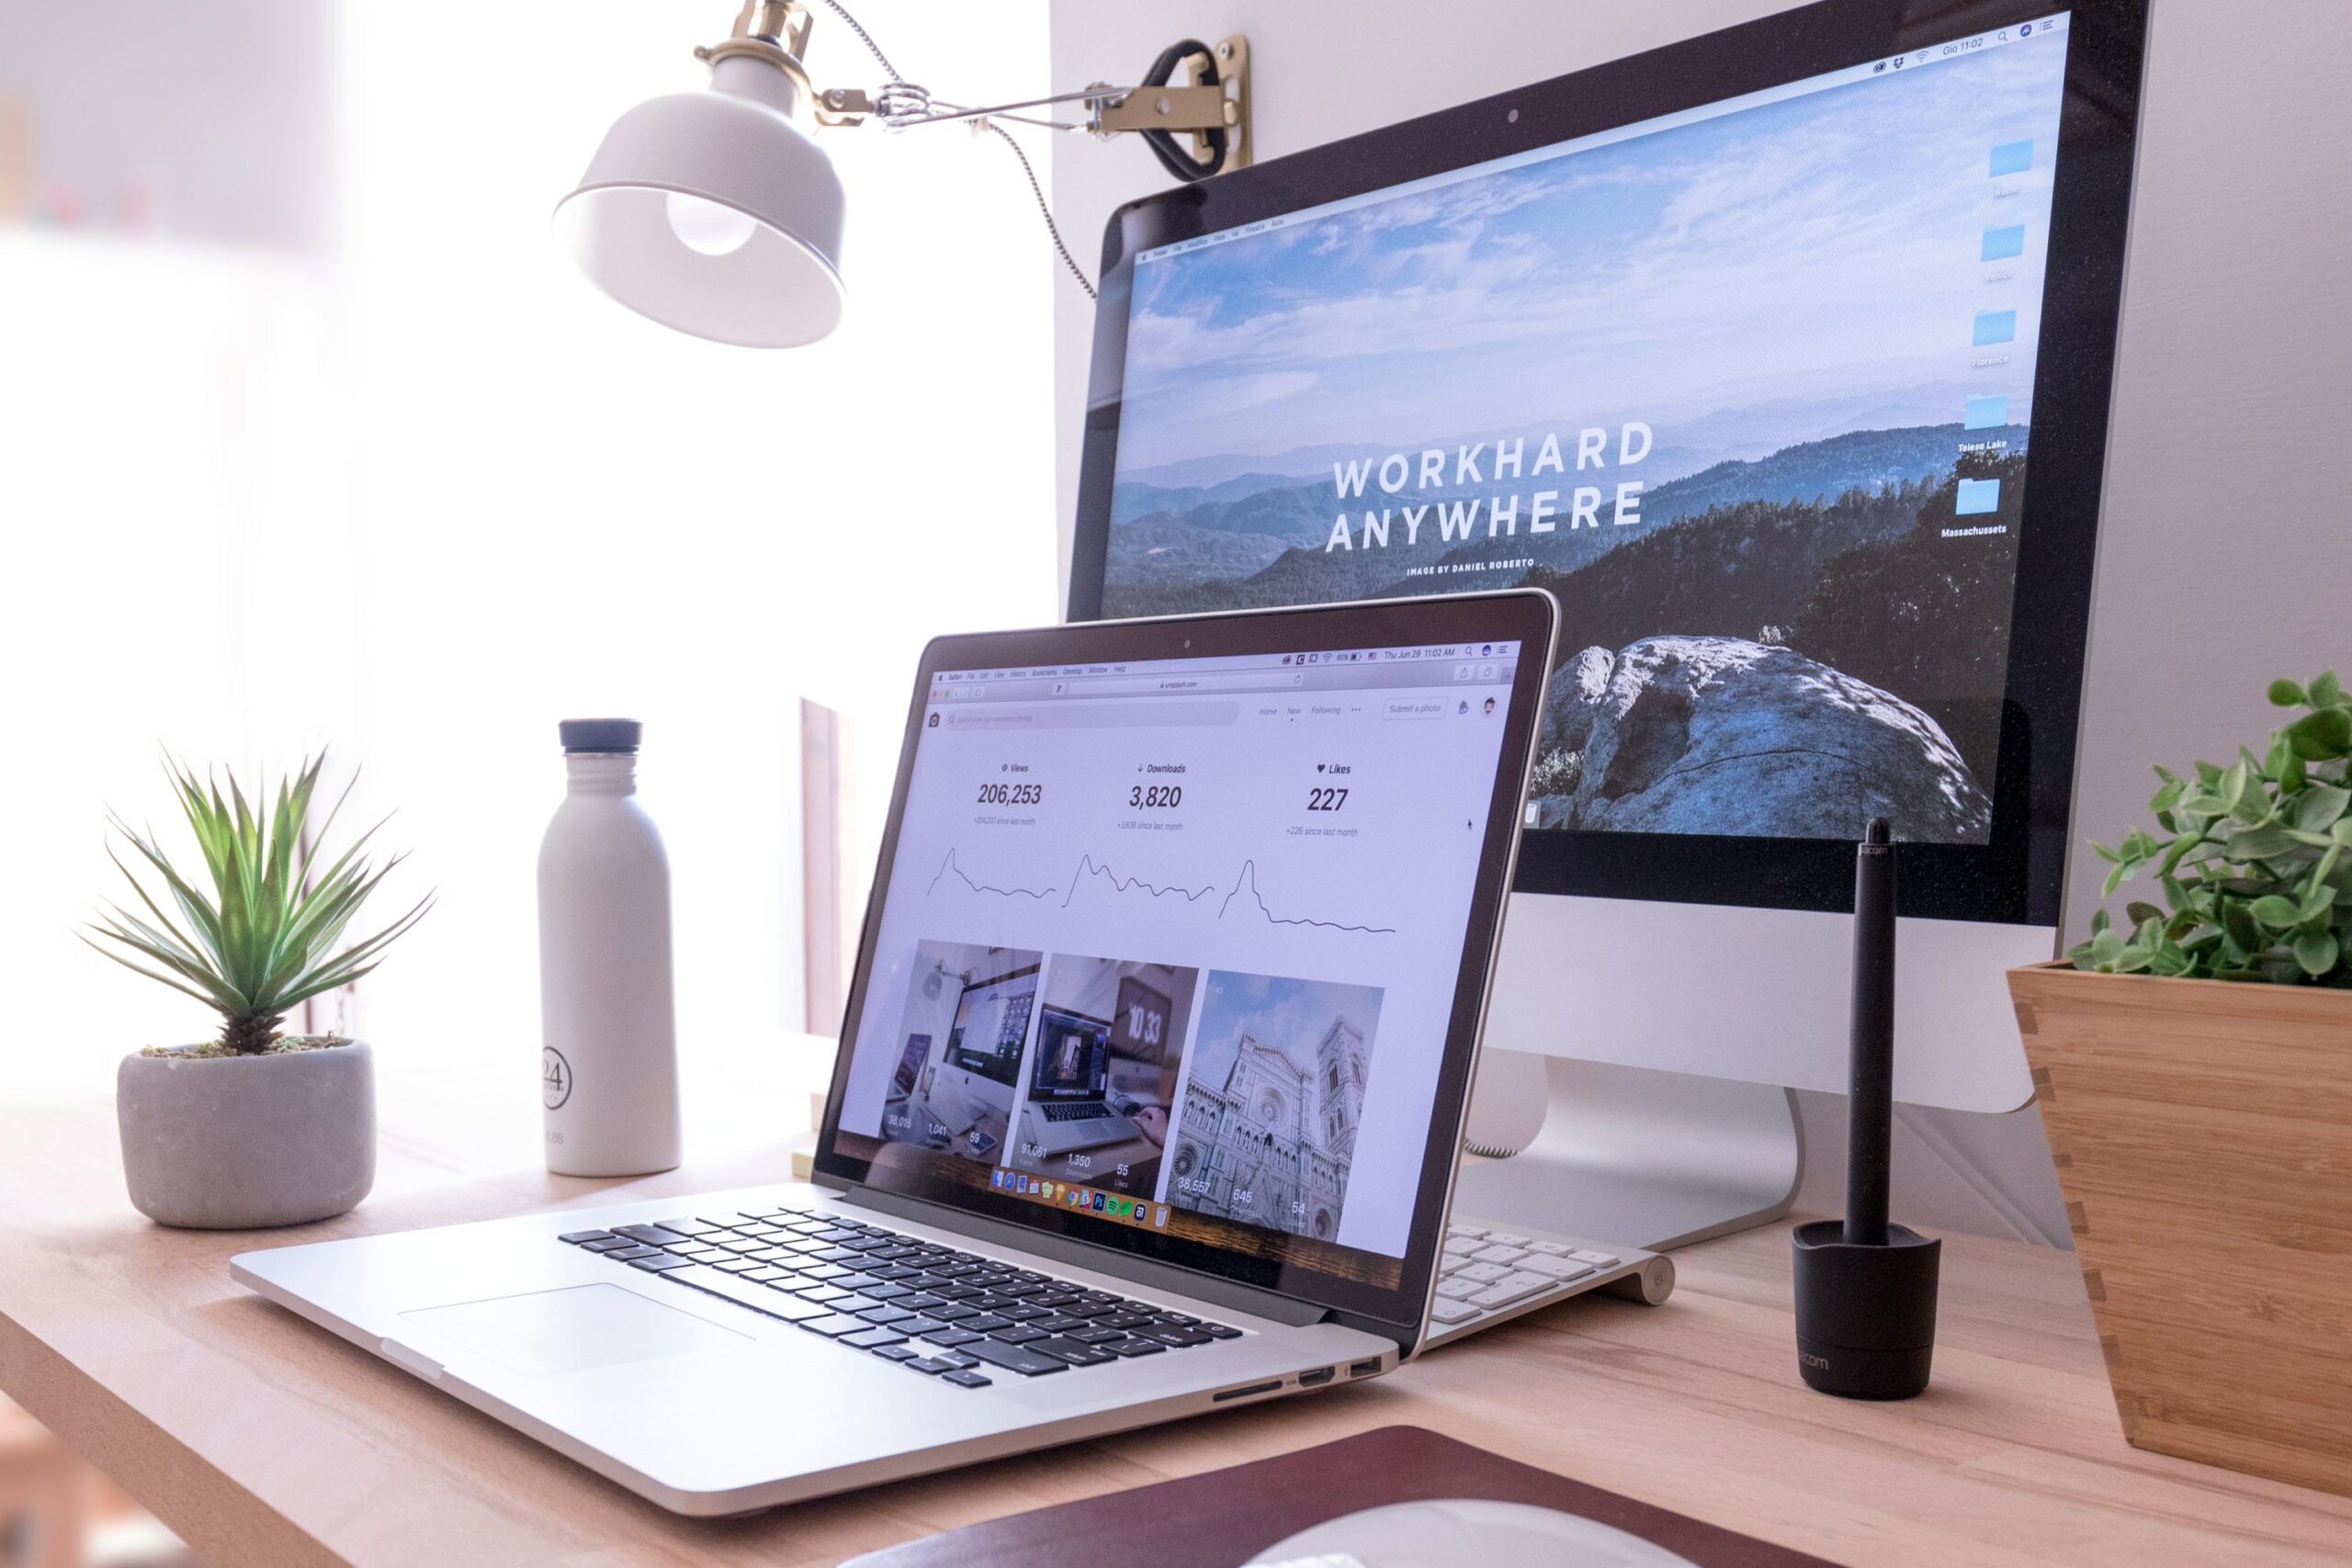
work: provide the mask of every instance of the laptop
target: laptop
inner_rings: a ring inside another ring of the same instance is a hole
[[[1137,1124],[1108,1103],[1112,1021],[1049,1007],[1044,1012],[1021,1132],[1023,1150],[1049,1157],[1133,1139],[1141,1134]]]
[[[1518,592],[941,637],[923,655],[814,1162],[814,1178],[721,1192],[605,1202],[497,1221],[246,1252],[232,1261],[241,1283],[671,1510],[733,1514],[1182,1416],[1385,1377],[1427,1345],[1448,1240],[1448,1200],[1555,629],[1549,596]],[[1108,1018],[1125,1007],[1134,1137],[1061,1154],[1027,1136],[1046,1018]]]

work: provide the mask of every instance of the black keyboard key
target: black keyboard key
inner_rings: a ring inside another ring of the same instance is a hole
[[[1103,1364],[1117,1359],[1109,1352],[1083,1345],[1066,1337],[1053,1337],[1034,1342],[1026,1348],[1043,1354],[1054,1355],[1077,1366],[1088,1366]]]
[[[885,1282],[865,1273],[854,1272],[836,1277],[831,1281],[841,1288],[862,1292],[885,1286]]]
[[[933,1277],[927,1277],[919,1283],[927,1292],[946,1300],[970,1302],[979,1304],[986,1310],[991,1309],[996,1303],[986,1299],[986,1293],[974,1287],[961,1285],[950,1280],[940,1280]]]
[[[1129,1359],[1164,1352],[1166,1347],[1151,1339],[1129,1337],[1121,1339],[1105,1348],[1121,1357]]]
[[[1050,1290],[1029,1297],[1031,1304],[1051,1308],[1063,1308],[1080,1301],[1080,1292],[1069,1290]]]
[[[612,1233],[599,1229],[578,1231],[563,1234],[558,1238],[565,1243],[576,1245],[612,1238]]]
[[[825,1316],[809,1318],[803,1321],[800,1325],[827,1337],[840,1337],[870,1330],[874,1326],[856,1317],[828,1313]],[[786,1300],[794,1300],[798,1298],[782,1297]]]
[[[861,1233],[860,1229],[842,1225],[837,1222],[827,1228],[814,1233],[817,1239],[837,1244],[856,1238]]]
[[[1032,1322],[1055,1316],[1049,1310],[1017,1303],[1000,1309],[998,1314],[1011,1321],[1019,1322]]]
[[[871,1349],[886,1346],[904,1343],[906,1336],[890,1327],[869,1327],[862,1331],[840,1337],[840,1343],[860,1348]]]
[[[663,1249],[636,1242],[632,1242],[629,1246],[610,1251],[605,1256],[623,1261],[630,1261],[639,1258],[651,1256]]]
[[[868,1323],[879,1325],[895,1325],[915,1321],[915,1315],[901,1309],[885,1304],[865,1309],[854,1314]]]
[[[1049,1335],[1059,1335],[1085,1325],[1086,1319],[1056,1315],[1031,1320],[1029,1325]]]
[[[630,1266],[642,1271],[658,1272],[695,1266],[694,1260],[664,1252],[656,1252],[652,1256],[630,1259]]]
[[[1091,1346],[1105,1346],[1124,1339],[1127,1337],[1122,1331],[1103,1328],[1083,1328],[1069,1333],[1067,1337],[1080,1344]]]
[[[613,1233],[650,1246],[664,1247],[671,1243],[690,1238],[652,1224],[631,1224],[613,1227]]]
[[[1014,1325],[994,1331],[988,1337],[991,1340],[1007,1344],[1019,1345],[1046,1337],[1040,1330],[1023,1325]]]
[[[983,1314],[963,1319],[958,1325],[983,1334],[989,1334],[1014,1326],[1012,1319],[993,1314]]]
[[[991,1365],[1026,1376],[1045,1375],[1069,1370],[1070,1364],[1059,1358],[1037,1353],[1023,1346],[986,1339],[974,1342],[963,1348],[966,1352]]]
[[[1114,1303],[1081,1301],[1069,1303],[1058,1309],[1062,1315],[1081,1320],[1100,1317],[1112,1314],[1115,1309]]]
[[[1096,1327],[1125,1331],[1147,1325],[1152,1321],[1148,1314],[1136,1312],[1115,1312],[1091,1320]]]
[[[940,1382],[967,1388],[981,1388],[990,1386],[991,1380],[977,1371],[966,1370],[956,1370],[940,1374]]]
[[[610,1236],[605,1239],[581,1244],[583,1250],[593,1254],[605,1254],[640,1245],[626,1237]]]
[[[915,1296],[915,1292],[900,1285],[881,1281],[875,1281],[862,1286],[850,1285],[844,1281],[842,1288],[856,1289],[876,1301],[893,1302]]]
[[[1189,1348],[1211,1342],[1211,1337],[1193,1328],[1179,1325],[1155,1325],[1137,1331],[1138,1336],[1177,1348]]]
[[[874,1347],[871,1353],[885,1359],[903,1363],[910,1363],[917,1358],[918,1352],[907,1345],[902,1343]]]
[[[1200,1323],[1199,1319],[1178,1313],[1163,1311],[1158,1314],[1160,1321],[1167,1324],[1182,1326],[1193,1326]]]
[[[910,1360],[904,1363],[909,1369],[928,1375],[936,1375],[959,1369],[955,1364],[934,1357]]]
[[[945,1327],[928,1332],[924,1337],[934,1345],[949,1348],[958,1347],[983,1339],[986,1336],[958,1327]]]
[[[1033,1295],[1046,1288],[1042,1285],[1020,1280],[1012,1280],[994,1287],[995,1293],[1011,1297],[1023,1297]]]
[[[927,1337],[936,1333],[946,1331],[947,1325],[934,1319],[919,1316],[896,1325],[903,1332],[913,1337]]]
[[[919,1271],[898,1264],[873,1265],[870,1260],[865,1271],[876,1279],[896,1283],[908,1281],[919,1278]]]
[[[1228,1325],[1203,1321],[1197,1325],[1198,1331],[1218,1339],[1231,1339],[1242,1337],[1242,1331]]]
[[[933,1296],[924,1295],[911,1298],[906,1303],[909,1308],[951,1323],[959,1323],[982,1314],[967,1305],[942,1300]]]
[[[713,1269],[698,1265],[663,1272],[661,1277],[670,1283],[686,1285],[739,1303],[768,1316],[792,1321],[827,1315],[825,1310]]]

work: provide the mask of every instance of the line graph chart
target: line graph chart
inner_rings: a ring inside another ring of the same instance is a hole
[[[1248,902],[1269,924],[1364,934],[1395,934],[1396,928],[1276,913],[1259,887],[1254,860],[1245,860],[1229,887],[1217,883],[1194,886],[1180,884],[1156,885],[1138,876],[1124,875],[1089,853],[1082,854],[1067,882],[1038,887],[997,885],[971,875],[959,863],[956,851],[951,847],[926,889],[926,897],[935,894],[948,879],[973,894],[1037,901],[1057,900],[1059,908],[1068,908],[1084,886],[1101,886],[1120,896],[1139,893],[1151,898],[1176,897],[1187,905],[1197,905],[1223,891],[1215,917],[1222,920],[1246,893]]]

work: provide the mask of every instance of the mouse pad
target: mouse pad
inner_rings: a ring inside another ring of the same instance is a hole
[[[598,1283],[413,1310],[400,1314],[417,1327],[527,1376],[547,1376],[748,1343],[749,1337],[613,1284]],[[430,1349],[430,1340],[416,1348]]]
[[[1476,1498],[1552,1508],[1610,1525],[1686,1558],[1701,1568],[1829,1568],[1822,1560],[1523,1464],[1421,1428],[1397,1425],[1272,1459],[991,1520],[852,1559],[843,1568],[1032,1568],[1040,1563],[1117,1564],[1119,1568],[1231,1568],[1311,1526],[1364,1509],[1416,1499]]]

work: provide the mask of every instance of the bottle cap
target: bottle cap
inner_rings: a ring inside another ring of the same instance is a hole
[[[582,718],[560,721],[559,731],[561,747],[566,753],[636,753],[639,748],[642,728],[640,721],[624,718]]]

